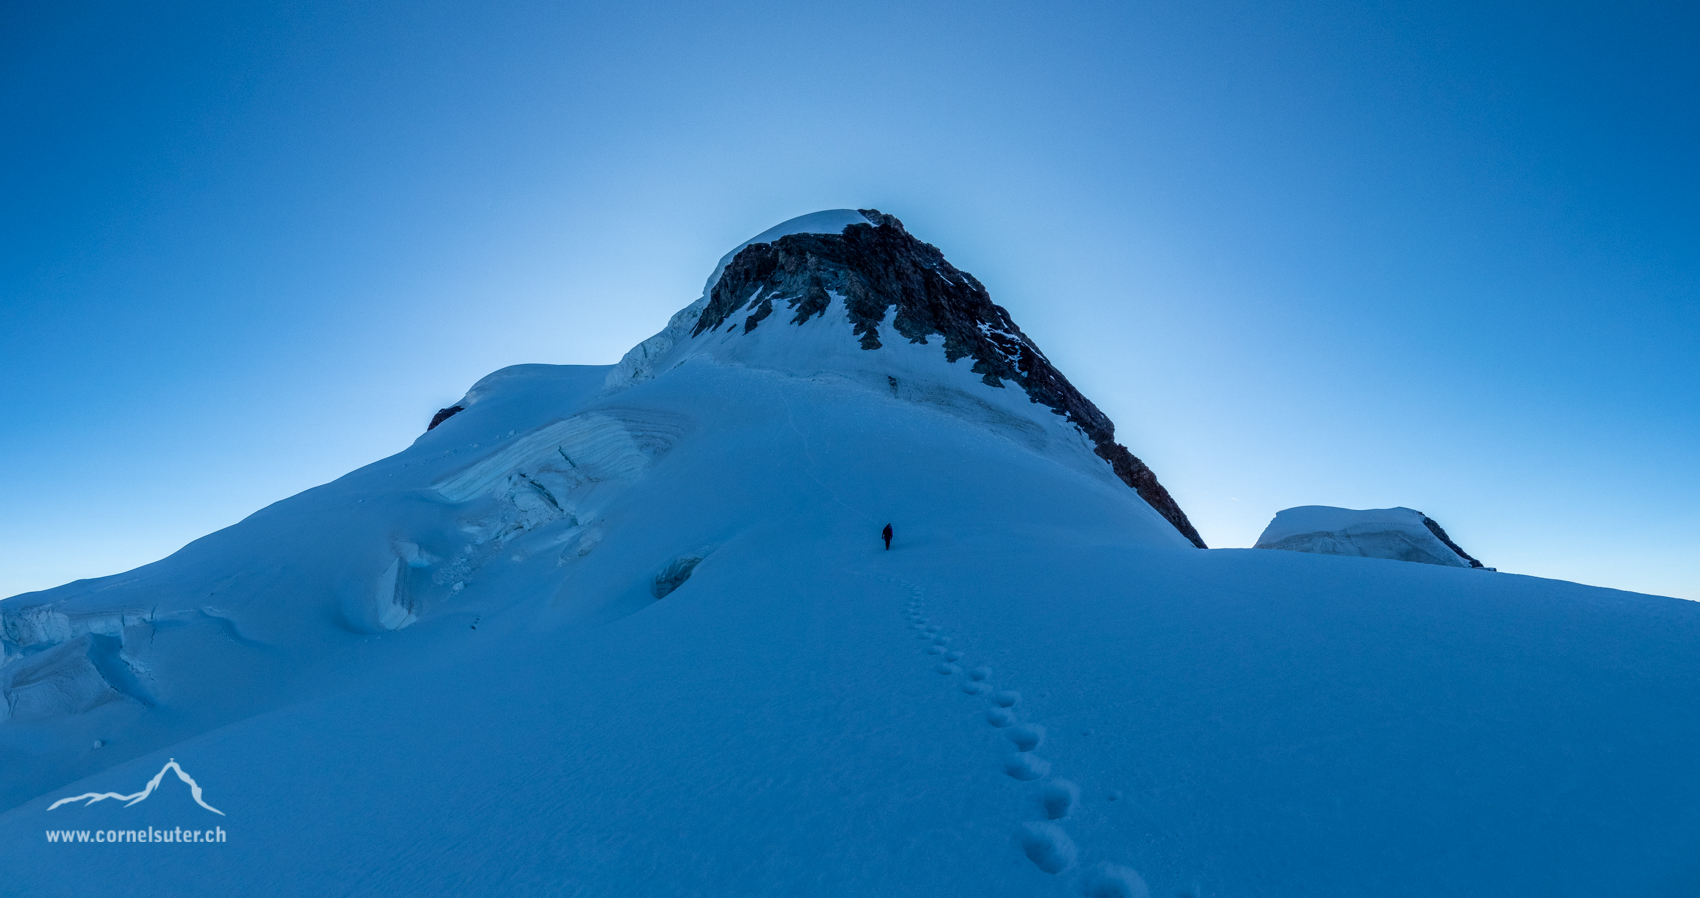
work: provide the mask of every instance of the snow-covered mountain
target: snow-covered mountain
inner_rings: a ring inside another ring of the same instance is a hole
[[[1482,564],[1456,544],[1439,524],[1421,512],[1403,507],[1361,510],[1322,506],[1301,506],[1280,511],[1256,541],[1254,548],[1388,559],[1460,567],[1483,568]]]
[[[22,894],[225,894],[258,882],[281,894],[859,895],[1014,894],[1178,895],[1679,894],[1700,882],[1690,849],[1700,831],[1700,725],[1688,711],[1700,697],[1700,613],[1692,603],[1468,569],[1288,552],[1204,549],[1177,503],[981,286],[882,212],[839,210],[793,219],[727,254],[697,300],[615,366],[515,366],[485,377],[405,451],[281,502],[143,569],[0,602],[5,886]],[[226,842],[184,847],[42,843],[43,832],[209,825],[210,813],[186,801],[62,803],[83,794],[129,794],[170,759],[216,798]]]

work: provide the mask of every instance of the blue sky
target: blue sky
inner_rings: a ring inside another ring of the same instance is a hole
[[[271,502],[403,448],[478,376],[514,362],[609,364],[693,298],[721,252],[776,222],[820,208],[879,207],[978,277],[1157,472],[1214,547],[1249,546],[1277,509],[1302,504],[1419,508],[1442,522],[1467,550],[1502,570],[1700,599],[1700,62],[1700,12],[1685,4],[1200,4],[406,4],[7,4],[0,20],[0,372],[7,400],[0,449],[0,596],[150,562]]]

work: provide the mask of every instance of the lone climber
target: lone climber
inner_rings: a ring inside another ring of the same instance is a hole
[[[882,532],[882,536],[884,540],[886,550],[889,550],[893,536],[893,531],[892,526],[888,523],[884,528]]]

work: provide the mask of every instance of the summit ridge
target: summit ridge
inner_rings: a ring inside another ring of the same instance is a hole
[[[867,223],[848,223],[837,233],[802,230],[742,246],[713,280],[689,337],[696,338],[720,330],[747,335],[765,323],[801,325],[824,314],[835,299],[841,301],[861,350],[879,350],[893,337],[925,346],[938,337],[948,362],[971,357],[971,369],[987,387],[1002,388],[1010,381],[1023,389],[1031,400],[1068,419],[1092,441],[1096,455],[1196,547],[1206,547],[1197,530],[1148,465],[1115,440],[1115,423],[1072,385],[973,275],[955,268],[938,248],[912,236],[897,217],[874,209],[857,210]],[[772,319],[777,307],[785,313]]]

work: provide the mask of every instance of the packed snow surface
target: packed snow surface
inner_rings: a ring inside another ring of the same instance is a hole
[[[1358,510],[1324,506],[1301,506],[1280,511],[1259,537],[1254,547],[1319,554],[1369,557],[1468,568],[1471,564],[1440,539],[1430,528],[1421,512],[1404,507]]]
[[[1015,391],[992,388],[933,344],[859,350],[837,306],[805,325],[675,340],[635,379],[612,367],[517,365],[480,380],[455,415],[396,455],[269,507],[148,567],[0,602],[6,720],[0,724],[0,893],[26,895],[666,895],[1586,896],[1699,894],[1700,604],[1533,578],[1293,552],[1196,549],[1113,475],[1070,424]],[[79,843],[73,834],[219,828],[213,844]]]

